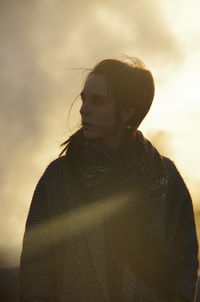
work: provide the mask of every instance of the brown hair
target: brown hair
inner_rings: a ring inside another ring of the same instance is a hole
[[[145,68],[145,66],[142,61],[137,58],[132,58],[128,57],[130,62],[126,62],[114,59],[106,59],[101,61],[91,70],[89,72],[85,80],[86,81],[90,75],[95,74],[99,74],[103,75],[106,79],[108,86],[111,89],[119,112],[124,109],[134,108],[134,115],[130,121],[129,125],[136,130],[148,112],[151,106],[154,97],[154,93],[155,89],[153,76],[149,70]],[[71,140],[80,134],[81,129],[77,130],[68,140],[60,145],[65,147],[59,155],[60,156],[67,150],[68,144]]]

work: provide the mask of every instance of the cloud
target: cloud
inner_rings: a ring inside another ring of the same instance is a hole
[[[118,41],[120,46],[119,49],[124,51],[128,49],[140,56],[150,59],[156,65],[161,65],[168,69],[171,64],[177,65],[181,63],[184,58],[181,46],[177,37],[175,37],[169,25],[164,11],[161,6],[159,6],[158,2],[152,0],[148,1],[143,0],[141,1],[127,1],[126,3],[123,1],[110,1],[102,2],[102,4],[97,5],[96,10],[97,17],[102,16],[96,20],[102,21],[102,27],[107,29],[107,38],[112,34],[112,39],[108,39],[110,43]],[[100,44],[102,40],[100,39],[98,44]],[[96,28],[94,28],[95,33]]]

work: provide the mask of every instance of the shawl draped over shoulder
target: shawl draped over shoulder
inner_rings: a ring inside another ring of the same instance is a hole
[[[171,296],[182,296],[190,301],[194,301],[197,281],[198,259],[198,248],[192,201],[187,188],[174,163],[169,159],[160,155],[151,143],[143,135],[138,130],[134,138],[126,138],[120,150],[106,150],[95,143],[84,139],[81,132],[70,144],[66,155],[51,162],[41,177],[34,192],[26,224],[20,266],[20,293],[22,302],[38,297],[45,298],[49,301],[64,302],[105,302],[144,302],[151,301],[168,302]]]

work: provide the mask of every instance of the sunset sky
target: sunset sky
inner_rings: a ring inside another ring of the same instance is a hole
[[[60,1],[56,0],[12,1],[1,0],[0,5],[0,63],[1,117],[0,122],[2,159],[0,179],[1,193],[1,205],[0,218],[3,235],[0,239],[0,256],[4,257],[5,253],[9,263],[18,263],[25,221],[33,192],[40,177],[49,163],[57,157],[61,150],[59,146],[69,135],[67,119],[69,107],[80,91],[83,78],[81,68],[91,68],[99,61],[105,58],[123,59],[125,55],[139,57],[154,74],[156,89],[155,99],[150,112],[140,128],[143,132],[161,151],[175,162],[191,192],[195,211],[200,207],[200,166],[199,162],[200,146],[199,134],[200,130],[200,23],[200,0],[138,0],[132,1],[116,0]],[[80,122],[78,110],[80,102],[77,102],[72,111],[70,119],[71,128]]]

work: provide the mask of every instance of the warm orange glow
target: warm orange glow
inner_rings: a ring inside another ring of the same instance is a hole
[[[124,54],[140,57],[155,75],[156,91],[154,103],[149,114],[140,128],[150,139],[155,137],[161,130],[165,135],[157,135],[157,143],[159,148],[175,162],[187,184],[193,198],[195,210],[200,209],[200,195],[199,191],[200,177],[199,161],[200,147],[199,137],[200,95],[199,81],[200,77],[200,44],[199,40],[200,30],[199,12],[200,8],[200,0],[180,1],[166,0],[101,2],[81,1],[74,7],[74,3],[42,0],[38,2],[8,3],[2,5],[0,34],[3,41],[1,48],[1,73],[0,77],[2,108],[1,129],[3,139],[1,149],[2,154],[1,175],[2,201],[0,219],[4,236],[0,240],[2,250],[14,255],[14,262],[18,261],[27,213],[35,185],[46,167],[60,152],[59,146],[69,134],[67,123],[68,110],[71,103],[78,94],[84,77],[81,70],[69,68],[91,68],[101,59],[109,57],[121,59]],[[78,102],[72,111],[70,119],[72,128],[79,123]]]

